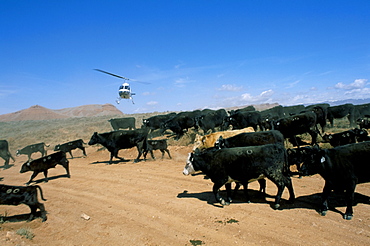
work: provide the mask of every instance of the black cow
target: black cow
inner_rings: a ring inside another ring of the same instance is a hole
[[[154,130],[161,129],[165,128],[163,127],[164,123],[165,123],[175,116],[176,116],[176,113],[168,113],[170,114],[152,116],[152,117],[145,119],[143,119],[143,127],[147,128],[153,131]]]
[[[284,137],[280,132],[275,130],[269,131],[253,132],[243,133],[224,139],[221,135],[215,143],[214,147],[219,149],[224,148],[242,147],[251,146],[256,146],[268,144],[274,144],[279,143],[283,145],[284,143]],[[266,183],[264,179],[259,179],[258,181],[260,185],[260,190],[265,194],[265,189]],[[240,183],[236,181],[236,186],[234,190],[235,194],[240,187]]]
[[[287,116],[291,116],[297,114],[298,114],[303,111],[305,110],[305,106],[303,105],[294,105],[292,106],[284,106],[283,108],[283,112],[285,117]]]
[[[9,145],[7,141],[8,140],[0,140],[0,157],[4,159],[5,160],[4,167],[9,167],[9,163],[10,157],[14,162],[15,160],[11,154],[9,150]]]
[[[279,105],[272,108],[267,109],[260,112],[262,120],[262,125],[265,130],[271,130],[272,128],[272,123],[273,121],[284,117],[285,115],[283,106]]]
[[[48,182],[48,176],[47,178],[48,170],[48,169],[53,168],[55,168],[57,164],[58,164],[62,165],[65,169],[67,173],[67,177],[70,178],[69,163],[69,161],[67,160],[65,152],[60,151],[49,155],[24,163],[21,168],[20,173],[24,173],[29,171],[33,171],[33,175],[32,173],[30,180],[25,185],[29,185],[32,181],[38,174],[38,173],[43,172],[45,177],[45,182]]]
[[[358,118],[356,122],[357,122],[357,123],[361,129],[370,129],[370,121],[368,117],[364,118]]]
[[[225,109],[221,109],[214,111],[207,114],[198,118],[196,118],[196,123],[199,128],[203,130],[204,133],[206,133],[210,130],[212,131],[210,132],[215,132],[217,127],[221,128],[221,130],[225,130],[223,128],[223,124],[226,117],[227,117],[227,113]]]
[[[312,138],[311,144],[316,143],[317,137],[318,132],[316,124],[317,117],[314,112],[306,112],[298,114],[291,116],[285,117],[277,120],[273,122],[273,129],[278,130],[282,133],[285,138],[293,138],[297,135],[305,133],[309,133]]]
[[[359,142],[370,141],[370,136],[368,136],[368,133],[366,129],[362,129],[354,128],[353,130],[355,133],[357,142]]]
[[[353,210],[352,206],[353,202],[355,189],[357,184],[370,182],[370,166],[367,161],[370,159],[370,141],[365,142],[350,144],[329,149],[321,149],[317,146],[310,148],[310,151],[306,151],[306,156],[301,168],[302,174],[306,176],[310,175],[319,174],[324,178],[325,182],[322,195],[322,201],[320,211],[320,215],[326,215],[328,208],[328,202],[327,200],[332,190],[339,191],[345,191],[345,194],[347,207],[343,218],[349,220],[353,218]]]
[[[351,127],[355,126],[355,108],[353,104],[347,103],[349,104],[345,104],[336,106],[331,106],[327,108],[327,118],[329,121],[332,128],[334,125],[334,119],[339,119],[348,116],[349,122]]]
[[[354,119],[356,119],[370,116],[370,103],[366,103],[368,104],[354,105]]]
[[[118,159],[123,160],[125,159],[120,157],[119,158],[118,153],[120,149],[126,149],[131,148],[136,146],[138,151],[138,155],[135,162],[139,161],[139,159],[142,154],[142,149],[146,149],[146,144],[148,133],[148,129],[137,129],[135,130],[123,130],[115,131],[104,133],[100,133],[95,132],[92,136],[88,144],[90,145],[99,144],[103,145],[111,153],[109,163],[107,164],[112,164],[113,156]],[[143,142],[144,140],[143,147],[140,147],[140,142]]]
[[[276,130],[272,130],[271,131],[251,132],[245,133],[241,133],[239,134],[225,139],[220,136],[218,140],[216,142],[214,147],[219,148],[245,147],[246,146],[255,146],[269,144],[277,143],[284,144],[284,138],[282,134],[278,131]]]
[[[78,148],[81,149],[85,157],[86,155],[87,157],[85,150],[84,144],[85,144],[82,139],[78,139],[78,140],[71,141],[66,143],[56,145],[54,149],[54,151],[61,151],[66,153],[68,152],[71,156],[73,160],[73,156],[71,151]]]
[[[43,204],[38,201],[37,190],[39,188],[41,199],[47,201],[44,199],[41,187],[37,185],[31,186],[12,186],[8,185],[0,184],[0,205],[18,205],[23,204],[28,205],[31,211],[30,216],[27,221],[33,220],[36,215],[36,210],[39,209],[41,213],[41,217],[43,222],[47,220],[45,208]]]
[[[108,120],[108,123],[109,121],[111,125],[113,129],[113,130],[126,129],[128,128],[129,130],[136,129],[135,122],[135,118],[133,117],[126,117],[124,118],[113,118]]]
[[[28,156],[28,160],[31,160],[31,157],[32,153],[39,152],[41,153],[42,157],[46,155],[47,155],[47,150],[43,147],[48,147],[50,146],[42,142],[43,143],[40,143],[29,145],[21,149],[16,151],[16,156],[18,156],[22,154],[24,154]]]
[[[196,150],[194,153],[190,153],[185,167],[183,173],[184,175],[188,175],[200,170],[210,178],[214,184],[213,188],[213,192],[217,201],[224,205],[229,204],[231,193],[231,185],[225,185],[233,181],[241,183],[244,187],[244,192],[247,200],[249,203],[248,187],[248,183],[254,180],[266,177],[272,181],[277,186],[278,190],[275,201],[275,208],[279,208],[281,196],[286,185],[290,194],[290,201],[294,201],[295,197],[291,180],[288,175],[289,171],[289,167],[287,161],[287,154],[283,145],[279,144],[268,144],[268,145],[245,147],[218,149],[213,148],[205,150],[201,152]],[[226,187],[228,197],[225,201],[219,194],[219,190],[224,184]]]
[[[143,148],[144,144],[144,142],[140,143],[140,146],[142,150],[144,159],[145,159],[149,151],[150,153],[152,158],[155,159],[155,157],[153,153],[153,150],[160,150],[162,154],[162,156],[161,158],[162,160],[166,151],[168,155],[171,160],[172,158],[168,149],[167,140],[165,139],[160,139],[158,140],[147,140],[145,149]]]
[[[236,112],[230,114],[230,116],[226,118],[224,125],[224,129],[227,129],[231,124],[234,130],[235,129],[242,129],[248,127],[253,127],[253,128],[256,132],[259,125],[260,131],[264,130],[262,123],[262,118],[260,112],[256,111],[234,111]]]
[[[310,105],[305,108],[305,112],[310,111],[314,112],[316,114],[317,118],[316,123],[320,125],[323,133],[325,130],[325,129],[327,122],[327,117],[328,107],[330,107],[330,105],[328,104],[316,104],[314,105]]]
[[[339,133],[331,134],[324,134],[322,138],[324,143],[330,143],[331,146],[335,147],[347,144],[356,143],[356,135],[354,131],[352,130],[348,130]]]
[[[198,127],[196,123],[196,118],[202,117],[203,116],[210,112],[210,111],[211,110],[208,109],[204,110],[197,110],[191,111],[181,112],[176,115],[163,124],[162,127],[163,131],[169,129],[174,133],[175,137],[177,140],[181,138],[188,129],[193,128],[198,129]]]

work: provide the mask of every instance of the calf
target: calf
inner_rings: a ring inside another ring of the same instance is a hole
[[[0,157],[4,159],[4,161],[5,159],[4,168],[8,168],[9,167],[9,163],[10,157],[14,162],[15,160],[9,151],[9,145],[7,141],[8,140],[0,140]]]
[[[294,201],[294,192],[290,177],[288,176],[289,168],[287,161],[287,154],[285,148],[280,144],[269,144],[267,145],[246,147],[242,147],[219,149],[213,149],[205,150],[201,152],[197,150],[193,153],[189,154],[186,165],[183,171],[184,175],[192,174],[199,170],[206,174],[211,179],[214,184],[213,188],[213,192],[217,201],[224,205],[228,205],[230,201],[231,186],[226,186],[227,193],[228,197],[225,201],[219,194],[219,189],[224,185],[233,181],[240,182],[244,187],[245,197],[249,203],[248,184],[252,180],[260,179],[266,177],[272,181],[277,186],[278,190],[275,201],[275,208],[279,208],[280,204],[281,196],[286,185],[290,194],[290,201]]]
[[[282,133],[285,138],[292,138],[294,139],[296,135],[304,134],[305,133],[309,133],[312,139],[311,143],[312,145],[316,143],[318,132],[316,124],[317,122],[317,115],[313,112],[309,111],[295,115],[281,118],[273,122],[273,129],[278,130]]]
[[[16,151],[16,156],[18,156],[22,154],[28,155],[28,160],[31,160],[31,157],[32,153],[39,152],[41,153],[42,157],[45,155],[47,155],[47,149],[46,151],[44,147],[48,147],[50,146],[42,142],[43,143],[40,143],[29,145],[21,149]]]
[[[67,151],[71,156],[73,160],[73,156],[71,151],[78,148],[81,149],[85,157],[86,156],[87,156],[85,151],[85,147],[83,145],[85,144],[82,139],[77,139],[79,140],[76,140],[62,144],[59,144],[55,146],[54,151],[61,151],[66,153]]]
[[[144,158],[145,160],[148,153],[149,151],[150,153],[152,158],[155,159],[155,157],[153,153],[153,150],[160,150],[162,154],[162,158],[161,158],[162,160],[166,151],[168,155],[171,160],[172,158],[168,149],[167,140],[165,139],[161,139],[159,140],[147,140],[146,147],[145,149],[142,149]],[[143,148],[143,143],[141,143],[141,148]]]
[[[301,169],[302,174],[306,176],[310,175],[319,174],[324,178],[325,182],[322,195],[322,201],[320,211],[320,215],[326,215],[328,208],[328,198],[332,190],[345,191],[345,195],[347,207],[343,219],[351,220],[353,216],[353,207],[352,207],[355,189],[357,184],[370,182],[370,167],[367,160],[370,160],[370,142],[362,142],[360,143],[350,144],[329,149],[321,149],[317,146],[310,148],[306,148],[306,152]]]
[[[24,163],[21,168],[20,173],[24,173],[28,171],[33,171],[33,175],[32,173],[30,180],[25,185],[29,185],[32,181],[38,174],[38,173],[43,172],[45,177],[45,182],[48,182],[47,173],[48,175],[48,169],[53,168],[55,168],[57,164],[61,165],[65,168],[67,173],[67,177],[70,178],[69,166],[69,162],[66,157],[66,155],[64,152],[60,151],[47,156]]]
[[[30,216],[27,221],[32,221],[35,215],[36,217],[36,210],[39,209],[41,213],[41,217],[43,222],[47,220],[45,208],[43,204],[38,201],[37,193],[37,189],[39,189],[41,198],[42,200],[47,201],[44,199],[41,187],[37,185],[33,186],[13,186],[0,184],[0,205],[15,205],[24,204],[28,206],[31,210]]]

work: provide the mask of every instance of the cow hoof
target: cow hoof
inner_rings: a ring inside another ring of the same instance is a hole
[[[327,212],[326,210],[322,211],[319,211],[319,214],[322,216],[326,216]]]
[[[221,205],[225,206],[229,206],[230,204],[230,202],[228,202],[223,199],[220,201]]]
[[[275,204],[274,207],[274,209],[278,209],[280,206],[280,204]]]
[[[351,214],[344,214],[343,218],[347,220],[351,220],[353,217],[353,215]]]

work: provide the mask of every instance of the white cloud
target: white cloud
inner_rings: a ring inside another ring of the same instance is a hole
[[[243,87],[242,86],[238,86],[240,87],[233,85],[229,84],[225,84],[221,86],[222,87],[217,89],[217,90],[222,91],[241,91]]]
[[[355,89],[364,88],[367,83],[367,79],[356,79],[353,83],[349,84],[345,84],[341,82],[338,83],[333,87],[337,89],[351,90]]]
[[[275,93],[274,92],[273,90],[266,90],[268,91],[263,91],[263,92],[256,96],[252,96],[251,94],[247,93],[241,95],[241,101],[245,101],[247,103],[265,103],[271,100],[271,96]]]
[[[150,101],[146,103],[147,105],[152,106],[156,105],[159,103],[156,101]]]

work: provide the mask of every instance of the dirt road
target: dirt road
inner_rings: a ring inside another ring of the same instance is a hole
[[[121,150],[119,154],[131,161],[106,165],[110,154],[105,150],[97,152],[96,146],[87,148],[88,157],[84,158],[78,149],[73,152],[77,158],[70,159],[71,179],[64,177],[65,171],[63,167],[59,166],[49,172],[50,181],[46,183],[39,183],[47,200],[44,204],[48,213],[48,220],[42,224],[40,217],[31,222],[26,222],[29,211],[28,206],[0,206],[0,212],[6,222],[0,225],[0,245],[201,245],[370,245],[370,184],[358,184],[356,196],[358,203],[354,208],[354,218],[350,221],[343,220],[341,213],[345,211],[343,199],[330,203],[338,206],[336,211],[331,209],[325,217],[320,216],[316,211],[324,181],[318,176],[307,177],[300,179],[293,177],[293,183],[297,199],[294,205],[287,203],[288,191],[284,191],[281,209],[275,210],[271,208],[276,192],[276,186],[268,180],[266,201],[259,196],[257,182],[250,184],[252,203],[245,203],[242,190],[231,205],[223,207],[216,203],[212,191],[212,182],[202,175],[184,176],[182,172],[190,147],[170,146],[173,159],[151,160],[133,163],[136,153],[135,149]],[[19,174],[20,167],[27,157],[21,155],[10,169],[0,171],[1,183],[12,185],[23,185],[30,177],[31,173]],[[15,234],[19,228],[26,228],[34,234],[34,238],[30,240]],[[42,179],[44,175],[40,174],[35,181]],[[160,152],[155,152],[156,156],[160,158]]]

